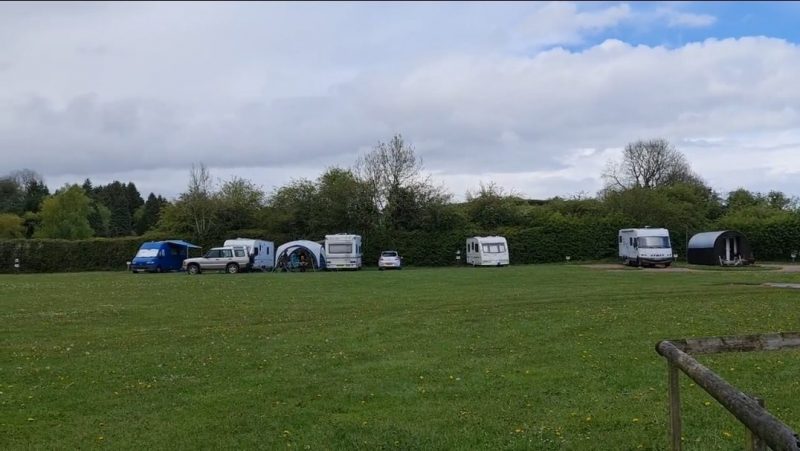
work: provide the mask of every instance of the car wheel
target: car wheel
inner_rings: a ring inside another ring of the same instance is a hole
[[[195,264],[190,264],[187,268],[187,273],[191,275],[195,275],[200,273],[200,270],[199,265]]]
[[[226,267],[226,272],[230,274],[235,274],[239,272],[239,268],[238,264],[234,263],[229,263]]]
[[[155,271],[156,273],[160,273],[162,272],[162,268],[159,266],[157,266]]]

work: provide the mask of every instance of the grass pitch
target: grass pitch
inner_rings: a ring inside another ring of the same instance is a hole
[[[666,449],[666,363],[653,349],[661,339],[800,330],[800,291],[763,287],[762,282],[800,282],[800,274],[771,271],[668,272],[633,270],[611,271],[572,264],[476,268],[406,269],[394,272],[228,274],[157,274],[97,273],[0,276],[0,446],[4,449],[54,448],[169,449],[225,448],[294,449]],[[800,429],[800,352],[779,352],[706,356],[699,359],[741,390],[763,396],[770,411],[795,429]],[[743,449],[744,428],[713,399],[681,377],[685,449]]]

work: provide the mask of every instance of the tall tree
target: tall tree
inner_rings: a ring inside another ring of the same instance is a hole
[[[17,182],[13,177],[8,176],[6,177],[0,178],[0,213],[22,214],[23,198],[24,194]]]
[[[37,238],[84,239],[91,237],[93,232],[88,220],[90,209],[90,200],[79,185],[66,185],[52,196],[44,200],[40,213],[41,225],[34,235]]]
[[[381,222],[383,226],[396,227],[408,222],[404,219],[398,216],[413,209],[422,211],[429,205],[450,201],[451,195],[442,187],[433,185],[429,176],[423,174],[423,161],[415,155],[413,146],[405,142],[402,135],[397,134],[387,143],[380,142],[373,150],[357,160],[354,171],[358,178],[363,182],[376,210],[381,213]],[[393,200],[397,204],[393,206],[389,205]]]
[[[141,235],[156,226],[161,215],[161,209],[169,203],[161,195],[157,196],[151,192],[143,206],[140,207],[134,215],[135,229],[137,234]]]
[[[654,139],[645,141],[641,140],[628,144],[624,149],[621,161],[610,161],[602,175],[606,183],[606,189],[614,190],[636,188],[652,188],[679,183],[695,183],[700,182],[699,178],[693,173],[684,155],[666,140],[662,139]]]
[[[373,227],[377,220],[377,211],[372,201],[369,187],[357,178],[350,170],[334,167],[326,170],[317,180],[318,189],[316,206],[313,211],[316,217],[315,226],[322,231],[350,232],[363,234]]]
[[[220,227],[225,230],[237,230],[257,227],[259,214],[264,205],[264,193],[250,181],[239,177],[235,177],[230,180],[224,182],[217,194],[219,208],[217,214]]]
[[[0,214],[0,239],[16,239],[25,237],[25,229],[23,219],[15,214],[8,213]]]
[[[49,190],[46,185],[42,176],[35,171],[28,169],[24,169],[12,172],[11,176],[16,182],[22,194],[20,209],[22,213],[28,211],[34,212],[38,211],[42,201],[49,195]]]
[[[201,239],[206,238],[211,232],[215,225],[215,218],[218,208],[214,193],[214,185],[210,172],[205,165],[201,162],[196,167],[193,163],[190,173],[190,178],[187,192],[180,194],[179,199],[181,205],[185,210],[196,238]]]

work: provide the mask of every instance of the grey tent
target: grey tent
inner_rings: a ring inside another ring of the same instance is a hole
[[[748,241],[742,233],[735,231],[714,231],[696,234],[689,240],[687,254],[689,264],[706,265],[741,265],[752,264],[755,260]]]

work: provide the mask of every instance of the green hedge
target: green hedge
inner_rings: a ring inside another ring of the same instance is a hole
[[[474,228],[434,231],[379,231],[363,236],[363,257],[365,266],[376,266],[381,250],[398,250],[407,265],[422,266],[444,266],[456,264],[455,252],[460,250],[463,264],[466,237],[480,235],[501,235],[507,237],[512,264],[563,262],[568,255],[572,261],[589,260],[617,259],[617,230],[629,226],[622,219],[599,219],[556,217],[545,223],[527,227],[508,227],[485,230]],[[15,271],[13,264],[15,258],[20,258],[21,272],[41,272],[123,270],[127,261],[131,260],[142,242],[171,238],[164,236],[149,234],[141,237],[73,241],[61,240],[16,240],[0,241],[0,272],[9,273]],[[753,218],[736,222],[729,221],[715,225],[720,230],[739,230],[748,238],[758,260],[788,260],[790,252],[800,248],[800,214],[763,220]],[[229,237],[240,236],[274,241],[276,245],[299,238],[291,235],[271,236],[266,230],[242,230],[229,233]],[[672,231],[673,250],[685,257],[685,231]],[[202,246],[204,250],[223,243],[224,237],[217,237],[198,242],[188,240]],[[324,237],[311,237],[306,239],[319,240]]]
[[[786,261],[791,259],[790,255],[793,250],[800,251],[800,213],[765,219],[754,218],[738,219],[726,219],[719,222],[717,230],[735,230],[745,235],[749,242],[757,261]]]
[[[132,259],[142,242],[141,238],[124,238],[108,239],[99,238],[95,239],[73,241],[52,239],[10,240],[0,242],[0,272],[7,273],[16,271],[14,267],[14,260],[19,258],[20,266],[20,271],[25,273],[36,272],[104,271],[109,270],[125,270],[127,261]]]

